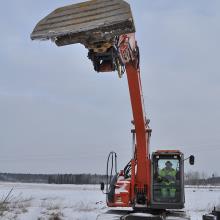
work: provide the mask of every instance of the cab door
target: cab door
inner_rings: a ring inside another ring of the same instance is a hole
[[[151,205],[153,208],[166,209],[180,209],[184,207],[185,198],[184,197],[184,181],[183,154],[179,152],[166,152],[160,151],[152,154],[152,178],[151,201]]]

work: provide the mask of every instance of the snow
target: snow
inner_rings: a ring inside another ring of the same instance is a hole
[[[185,210],[190,213],[191,219],[194,220],[200,220],[202,219],[202,215],[213,210],[214,206],[218,206],[220,203],[220,188],[218,187],[205,187],[201,188],[199,187],[195,187],[193,188],[187,188],[185,189],[186,195],[186,199]]]
[[[35,184],[13,183],[0,183],[0,196],[1,202],[6,196],[12,187],[13,190],[8,199],[7,209],[2,213],[0,212],[0,219],[8,220],[12,219],[21,220],[46,220],[53,216],[58,216],[62,219],[67,220],[95,220],[98,215],[108,210],[105,203],[105,195],[99,190],[99,186],[95,185],[69,185]],[[212,210],[214,206],[220,205],[220,188],[216,187],[202,187],[204,188],[186,187],[186,205],[185,209],[190,216],[192,220],[202,220],[202,215]]]

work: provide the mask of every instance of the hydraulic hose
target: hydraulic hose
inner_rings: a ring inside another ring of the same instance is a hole
[[[109,186],[113,177],[113,170],[114,172],[114,176],[117,175],[117,154],[113,151],[111,151],[108,156],[107,160],[106,175],[106,190],[105,194],[107,194],[111,191],[110,190]]]

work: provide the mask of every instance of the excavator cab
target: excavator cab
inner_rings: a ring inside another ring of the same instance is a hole
[[[151,188],[151,207],[158,209],[180,209],[184,207],[185,198],[184,195],[184,158],[183,154],[179,151],[169,150],[162,150],[152,153],[152,166],[151,174],[152,172],[151,181],[152,179]]]

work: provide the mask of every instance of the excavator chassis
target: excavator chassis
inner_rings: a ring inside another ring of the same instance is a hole
[[[190,220],[190,217],[186,215],[186,213],[182,211],[175,211],[177,210],[162,213],[160,214],[151,214],[142,212],[138,212],[122,210],[110,210],[105,213],[99,215],[96,220]]]

